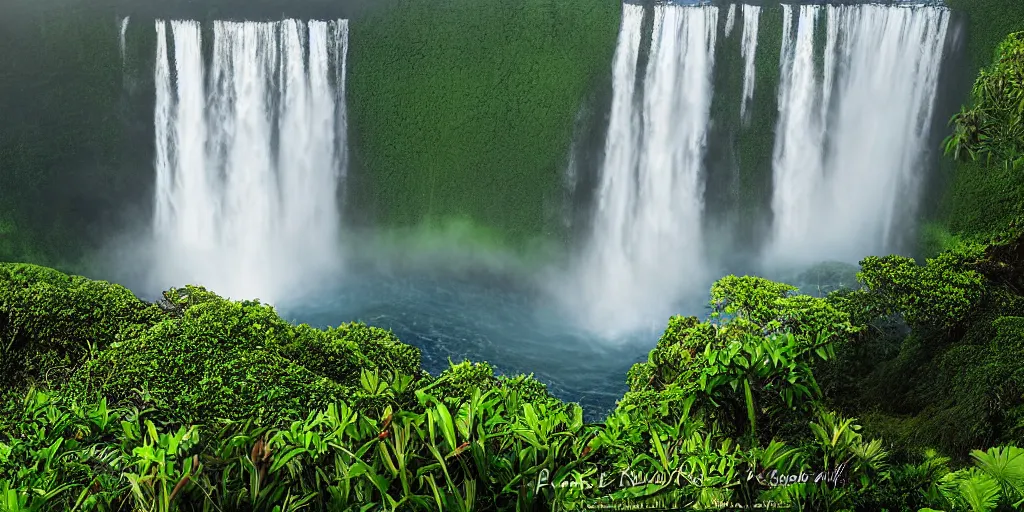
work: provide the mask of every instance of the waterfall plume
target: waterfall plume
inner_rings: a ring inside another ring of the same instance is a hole
[[[719,11],[716,7],[655,6],[651,50],[646,70],[636,69],[644,8],[625,3],[618,49],[614,61],[614,92],[591,241],[582,266],[582,308],[587,325],[602,332],[629,330],[649,323],[661,323],[679,294],[703,279],[704,265],[701,250],[701,219],[703,208],[703,160],[712,94],[712,72]],[[642,90],[635,90],[638,72],[644,73]]]
[[[203,28],[197,21],[158,21],[155,77],[156,203],[153,229],[156,249],[156,276],[162,287],[201,284],[233,298],[257,298],[274,301],[297,291],[336,265],[339,216],[337,201],[338,179],[345,161],[344,67],[348,41],[348,21],[215,22],[212,27],[212,52],[207,63],[203,53]]]
[[[741,109],[740,114],[742,119],[746,120],[746,113],[749,102],[753,99],[755,88],[755,61],[757,49],[761,6],[743,5],[742,9],[743,21],[743,28],[741,46],[741,52],[744,62],[743,96],[741,100]]]
[[[832,5],[799,5],[796,33],[784,29],[774,175],[774,232],[768,255],[771,262],[781,265],[800,264],[828,259],[855,261],[866,254],[878,254],[898,249],[896,230],[916,213],[940,69],[949,22],[949,10],[934,6]],[[820,70],[816,65],[814,42],[819,18],[824,16],[826,35]],[[788,5],[785,26],[791,27]]]

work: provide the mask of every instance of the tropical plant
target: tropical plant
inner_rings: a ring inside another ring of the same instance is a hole
[[[1014,169],[1024,168],[1024,32],[1009,34],[999,47],[997,61],[990,67],[981,71],[972,89],[972,103],[970,108],[965,107],[951,119],[954,131],[946,140],[946,152],[956,158],[984,159],[988,161],[994,161]]]

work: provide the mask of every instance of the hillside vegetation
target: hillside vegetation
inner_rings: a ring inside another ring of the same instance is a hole
[[[972,69],[980,70],[967,103],[951,123],[953,133],[946,142],[946,152],[957,161],[952,167],[951,184],[943,203],[942,232],[963,237],[986,239],[1009,227],[1024,207],[1024,181],[1019,177],[1024,164],[1024,106],[1021,87],[1024,80],[1024,44],[1020,31],[1024,31],[1024,3],[1013,0],[949,0],[950,7],[965,13],[968,19],[967,29],[968,51]]]
[[[604,423],[585,424],[580,406],[555,399],[532,376],[498,377],[488,364],[463,362],[434,377],[421,370],[419,351],[396,340],[391,333],[358,323],[322,330],[285,323],[269,305],[225,300],[198,286],[169,290],[158,304],[139,301],[124,288],[29,265],[0,264],[0,362],[5,376],[0,424],[0,510],[293,510],[540,510],[630,506],[720,507],[759,504],[811,510],[1006,510],[1024,501],[1024,450],[1018,448],[1024,425],[1024,363],[1019,356],[1024,336],[1022,234],[1013,238],[951,251],[922,266],[900,257],[870,258],[862,262],[859,290],[841,289],[821,298],[795,294],[794,287],[754,277],[725,277],[711,288],[711,318],[674,317],[649,357],[625,376],[630,388]]]

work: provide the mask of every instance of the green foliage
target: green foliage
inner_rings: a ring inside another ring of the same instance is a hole
[[[994,479],[999,485],[1003,496],[1017,508],[1024,504],[1024,450],[1015,446],[992,448],[986,451],[975,450],[971,453],[976,465],[980,470]]]
[[[9,510],[298,510],[576,510],[644,504],[686,508],[760,504],[811,510],[872,510],[923,507],[1014,505],[1021,499],[1020,450],[1011,446],[974,454],[977,467],[958,471],[932,452],[923,461],[893,465],[880,439],[868,439],[856,420],[831,411],[821,399],[813,369],[837,357],[833,349],[864,335],[832,300],[794,295],[792,287],[758,278],[728,276],[712,287],[712,320],[674,317],[647,361],[629,372],[630,391],[605,423],[585,425],[581,407],[554,399],[533,376],[497,377],[489,364],[457,363],[434,379],[419,370],[419,353],[382,330],[355,323],[325,330],[287,324],[268,306],[252,301],[232,302],[196,286],[170,290],[155,308],[156,321],[117,338],[86,361],[69,383],[50,392],[4,388],[0,426],[0,503]],[[1020,350],[1020,317],[997,319],[993,356]],[[979,369],[1011,384],[1024,373],[1000,361]],[[951,369],[942,371],[973,389],[984,388]],[[1007,387],[1003,396],[1008,401],[1019,388]]]
[[[104,399],[75,403],[70,403],[50,394],[32,390],[18,399],[7,412],[13,419],[9,428],[0,430],[0,510],[18,511],[27,510],[68,510],[79,508],[86,510],[111,510],[126,490],[121,483],[117,466],[118,454],[123,448],[118,439],[122,419],[132,421],[129,412],[109,409]]]
[[[402,343],[389,331],[359,323],[348,323],[335,328],[323,330],[313,328],[307,325],[301,325],[291,328],[290,340],[284,343],[280,350],[282,355],[314,372],[337,382],[351,382],[358,379],[361,370],[367,368],[366,363],[371,360],[371,366],[382,371],[390,381],[399,375],[418,376],[421,371],[421,357],[419,349]]]
[[[449,368],[442,372],[437,378],[435,382],[436,389],[435,393],[439,396],[450,397],[458,399],[468,399],[476,388],[485,391],[493,389],[498,383],[493,367],[487,363],[474,363],[467,360],[457,364],[451,363]]]
[[[159,309],[138,299],[128,290],[121,286],[76,276],[70,276],[48,268],[31,265],[0,263],[0,385],[11,386],[29,379],[60,382],[85,360],[91,350],[100,350],[119,340],[132,336],[156,323],[162,316]]]
[[[1013,148],[1014,141],[1004,138],[1012,128],[1008,125],[993,124],[997,118],[1012,112],[999,110],[1014,93],[1005,89],[1007,83],[1000,78],[1012,74],[1012,69],[999,68],[1003,56],[998,52],[1002,42],[1019,46],[1019,36],[1014,36],[1018,43],[1009,43],[1008,35],[1024,30],[1024,4],[1016,0],[946,0],[948,6],[967,15],[967,48],[970,65],[966,75],[972,76],[986,68],[985,74],[978,77],[971,100],[954,119],[954,135],[946,140],[954,154],[959,146],[962,158],[951,165],[954,172],[946,197],[941,203],[943,211],[941,220],[953,234],[984,239],[1002,230],[1024,210],[1024,181],[1019,178],[1020,171],[1007,164],[1009,154],[1001,155],[1002,148]],[[993,92],[997,94],[994,103],[978,103]],[[979,153],[980,160],[968,159],[969,149]]]
[[[619,2],[528,0],[500,2],[406,0],[352,22],[349,85],[351,122],[357,165],[361,170],[352,184],[353,212],[373,211],[376,222],[409,227],[425,219],[468,218],[520,241],[549,232],[552,194],[558,190],[573,133],[574,119],[591,91],[610,68],[621,8]]]
[[[712,321],[700,322],[695,318],[674,317],[646,362],[635,364],[626,378],[631,388],[619,406],[657,411],[656,403],[664,407],[657,415],[677,414],[692,407],[700,419],[714,418],[726,434],[745,434],[751,439],[771,439],[771,435],[787,435],[786,428],[794,413],[806,411],[821,394],[810,369],[815,360],[832,358],[832,344],[856,333],[847,316],[823,299],[793,295],[793,287],[759,278],[728,276],[718,281],[711,289]]]
[[[981,257],[982,246],[972,245],[959,252],[944,252],[921,267],[909,258],[893,255],[882,257],[869,256],[861,262],[862,269],[857,278],[869,289],[863,293],[871,295],[878,315],[900,314],[912,325],[933,325],[939,327],[952,327],[965,320],[970,312],[975,308],[985,289],[983,276],[972,267]]]
[[[293,326],[282,320],[270,306],[251,301],[236,302],[225,300],[198,286],[165,293],[168,317],[140,335],[112,344],[110,348],[100,353],[75,375],[75,385],[87,390],[97,389],[119,400],[130,399],[138,389],[173,408],[181,421],[209,424],[217,420],[255,419],[259,422],[275,422],[343,397],[374,402],[412,399],[403,393],[413,379],[421,377],[419,349],[401,343],[388,331],[354,323],[322,331],[304,325]]]
[[[958,510],[969,510],[973,512],[986,512],[999,509],[1001,505],[1018,510],[1024,503],[1024,450],[1013,446],[991,448],[986,451],[974,450],[971,455],[975,463],[973,467],[963,469],[944,475],[940,481],[940,490],[948,505]]]
[[[532,375],[519,375],[511,377],[502,375],[498,377],[499,387],[509,395],[517,396],[521,401],[530,403],[553,402],[560,402],[551,396],[545,384],[537,380]]]
[[[106,409],[106,402],[56,400],[48,394],[30,392],[19,409],[20,432],[0,433],[0,495],[7,509],[60,510],[72,509],[113,510],[125,505],[144,510],[294,510],[302,507],[315,510],[450,510],[541,509],[565,491],[539,490],[535,482],[542,471],[559,484],[569,472],[566,463],[582,449],[575,436],[585,432],[580,408],[552,412],[544,405],[523,404],[520,410],[505,409],[503,391],[477,392],[455,409],[418,390],[418,412],[384,409],[356,409],[341,401],[277,428],[259,428],[250,421],[203,434],[191,426],[173,427],[129,409]]]
[[[984,245],[966,242],[919,265],[908,259],[895,256],[865,259],[860,277],[867,287],[859,291],[831,294],[829,301],[850,314],[855,324],[868,327],[856,341],[836,346],[837,361],[816,368],[828,398],[845,410],[862,414],[871,433],[890,439],[902,454],[936,446],[961,460],[976,446],[1019,439],[1024,421],[1024,362],[1020,357],[1024,326],[1018,318],[1024,314],[1024,300],[1021,296],[1021,237],[1019,233]]]
[[[962,109],[952,120],[954,131],[946,143],[946,152],[957,158],[983,159],[1017,170],[1024,168],[1024,31],[1009,35],[999,47],[997,60],[991,67],[981,71],[973,88],[971,107]]]
[[[920,231],[920,245],[921,253],[927,257],[933,257],[945,251],[963,252],[969,248],[971,244],[967,241],[963,235],[953,233],[946,225],[936,222],[929,222],[921,226]]]
[[[98,354],[77,372],[72,385],[80,390],[97,390],[118,401],[129,400],[140,390],[145,390],[159,402],[166,403],[182,422],[210,424],[219,419],[236,420],[252,418],[262,421],[275,421],[316,405],[323,405],[347,394],[346,386],[354,386],[353,378],[339,383],[318,375],[281,355],[277,349],[283,339],[291,338],[291,327],[274,313],[273,309],[257,302],[233,302],[221,299],[199,301],[183,310],[180,317],[167,318],[138,336],[112,344],[110,348]]]
[[[858,329],[850,324],[848,314],[836,308],[825,300],[805,295],[796,295],[794,287],[755,277],[726,276],[715,283],[711,290],[712,318],[727,318],[732,320],[730,327],[744,329],[756,328],[761,334],[767,335],[791,333],[802,343],[832,342],[854,334]]]

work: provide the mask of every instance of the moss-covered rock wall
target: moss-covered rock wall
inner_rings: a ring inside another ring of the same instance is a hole
[[[559,207],[559,186],[567,165],[575,119],[589,93],[609,71],[619,25],[620,6],[618,1],[513,0],[508,2],[459,0],[405,0],[392,9],[379,11],[352,24],[349,77],[350,130],[355,154],[349,198],[350,219],[401,226],[416,225],[425,219],[468,218],[517,238],[534,236],[550,230]]]
[[[352,158],[346,187],[347,217],[351,223],[403,227],[455,219],[503,239],[527,239],[552,232],[561,205],[560,184],[566,168],[577,115],[609,71],[619,23],[620,5],[617,1],[548,0],[482,1],[456,0],[396,0],[369,6],[357,0],[342,0],[334,7],[313,3],[231,9],[228,0],[190,7],[172,2],[164,8],[146,2],[117,8],[68,0],[49,9],[22,3],[1,23],[5,68],[0,77],[4,126],[0,127],[0,260],[33,261],[70,268],[87,251],[134,221],[145,226],[152,193],[152,82],[154,47],[153,18],[278,19],[282,16],[351,19],[347,97]],[[125,63],[119,47],[119,20],[131,13]]]
[[[22,259],[54,264],[74,259],[74,247],[93,233],[97,224],[113,223],[115,206],[138,194],[133,188],[132,172],[121,169],[121,71],[116,20],[112,17],[95,18],[88,7],[74,3],[60,7],[27,9],[25,1],[6,6],[0,28],[3,68],[0,72],[0,241],[0,259]]]

